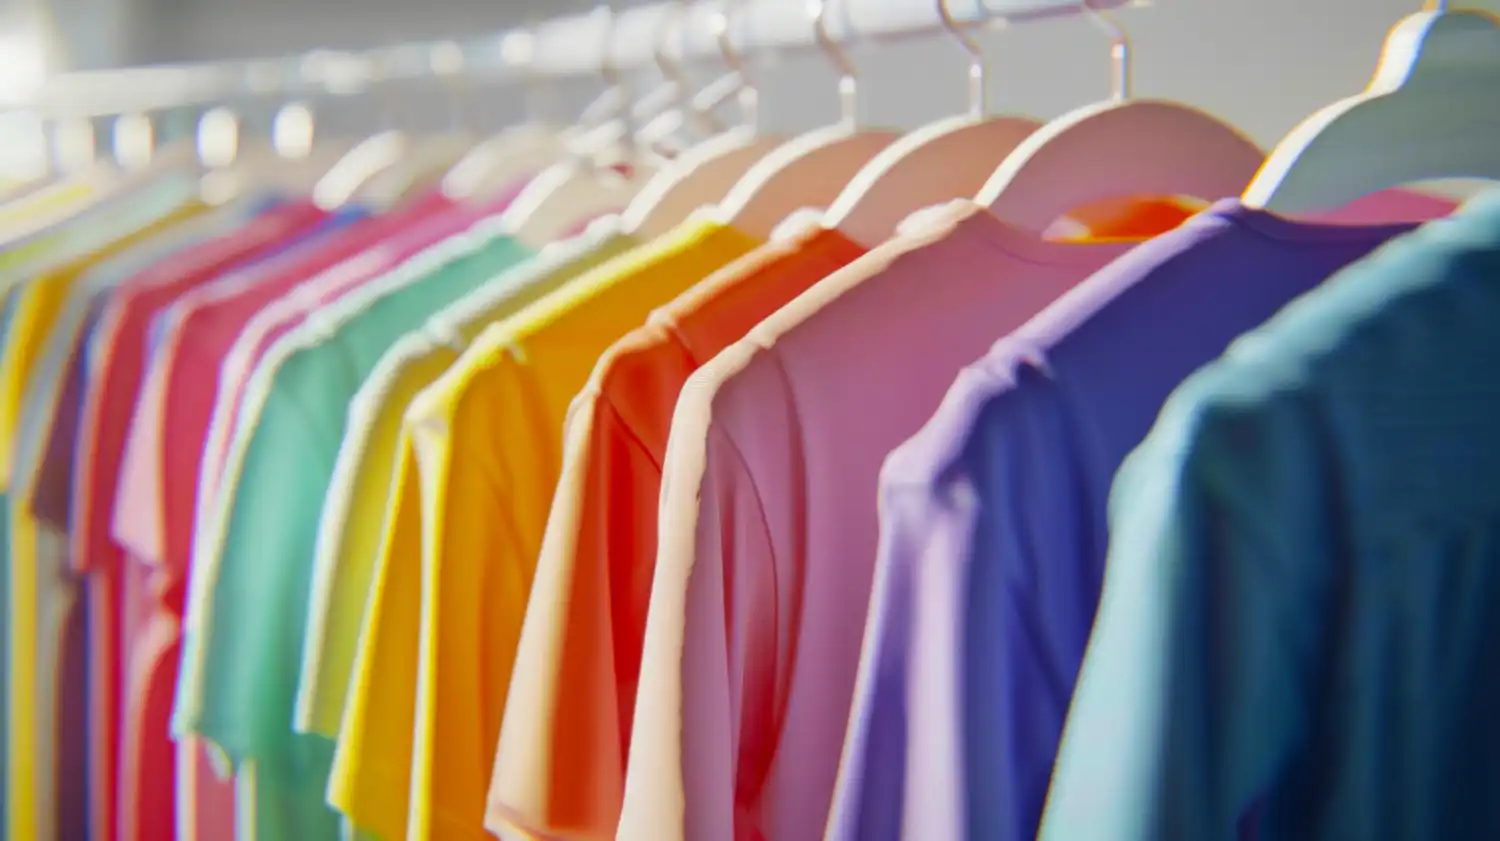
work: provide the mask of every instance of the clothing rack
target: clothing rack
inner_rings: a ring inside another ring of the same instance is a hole
[[[683,15],[676,51],[684,62],[721,60],[718,36],[729,4],[724,0],[699,3],[657,2],[611,13],[608,7],[466,41],[412,42],[366,50],[319,50],[299,55],[232,61],[196,62],[60,74],[49,79],[28,101],[14,104],[52,118],[84,118],[197,106],[246,98],[349,94],[367,89],[371,84],[462,76],[503,81],[541,80],[599,73],[607,57],[621,71],[651,66],[670,15]],[[828,3],[826,27],[832,42],[846,45],[932,33],[943,27],[937,0],[821,0]],[[792,0],[746,0],[736,12],[732,37],[746,55],[817,47],[814,23],[815,5]],[[950,14],[959,25],[1009,24],[1141,4],[1134,0],[947,0]]]

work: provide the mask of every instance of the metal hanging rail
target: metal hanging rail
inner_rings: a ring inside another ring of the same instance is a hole
[[[657,34],[671,10],[670,3],[652,3],[620,11],[612,25],[603,14],[587,13],[548,20],[537,25],[462,42],[449,41],[412,43],[361,51],[321,50],[299,55],[236,61],[191,63],[58,74],[50,79],[28,101],[8,103],[11,108],[26,108],[50,117],[90,117],[204,105],[256,96],[290,96],[353,93],[382,82],[460,75],[489,79],[582,77],[598,72],[602,50],[610,48],[618,68],[650,67]],[[943,22],[931,0],[830,0],[828,31],[836,41],[882,41],[942,31]],[[743,50],[754,53],[815,47],[811,12],[799,0],[749,0],[737,37]],[[961,25],[1000,21],[1015,23],[1082,12],[1088,5],[1100,9],[1142,4],[1140,0],[954,0],[950,4],[953,20]],[[715,28],[724,0],[693,3],[682,27],[682,60],[713,59],[720,55]]]

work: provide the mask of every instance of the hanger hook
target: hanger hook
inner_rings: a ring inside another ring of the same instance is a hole
[[[675,0],[669,3],[658,31],[658,35],[653,51],[654,61],[667,82],[673,86],[680,105],[685,105],[682,101],[685,97],[688,84],[683,68],[671,51],[671,43],[675,40],[680,44],[687,8],[687,0]]]
[[[987,70],[982,49],[977,42],[964,29],[954,17],[949,5],[949,0],[937,0],[938,13],[943,27],[970,58],[969,75],[969,112],[972,119],[979,120],[987,114]]]
[[[619,65],[614,53],[618,26],[617,13],[612,2],[606,2],[597,7],[596,12],[604,21],[603,33],[601,35],[601,48],[598,72],[608,86],[618,91],[622,88],[622,80]]]
[[[747,60],[734,43],[732,27],[737,20],[732,16],[743,9],[743,3],[725,2],[706,2],[711,31],[714,36],[727,72],[693,98],[693,109],[699,116],[710,117],[717,108],[732,97],[736,99],[741,112],[740,124],[751,131],[756,131],[758,124],[758,90],[751,75]],[[722,131],[723,127],[715,122],[715,131]]]
[[[1111,43],[1110,53],[1113,67],[1112,99],[1116,101],[1124,101],[1132,96],[1131,53],[1129,36],[1121,25],[1109,14],[1098,8],[1096,4],[1099,0],[1081,0],[1081,5],[1089,19],[1109,36]]]
[[[827,19],[830,0],[810,0],[808,6],[813,18],[816,44],[840,73],[839,88],[841,111],[841,122],[852,129],[858,122],[858,71],[846,52],[829,33]]]

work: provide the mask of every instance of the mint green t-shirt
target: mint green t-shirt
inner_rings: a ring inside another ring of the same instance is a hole
[[[324,800],[334,744],[325,738],[294,733],[292,729],[318,522],[344,433],[349,403],[389,346],[429,317],[530,256],[528,249],[506,236],[472,231],[410,260],[393,273],[314,313],[267,352],[250,380],[231,443],[215,517],[194,551],[194,581],[185,626],[184,662],[173,729],[200,735],[221,747],[236,767],[254,761],[254,837],[260,841],[335,841],[341,822]],[[389,279],[407,273],[392,286]]]

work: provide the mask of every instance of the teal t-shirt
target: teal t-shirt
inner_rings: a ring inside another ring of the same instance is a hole
[[[1150,434],[1117,474],[1111,494],[1110,545],[1102,599],[1065,731],[1040,836],[1043,841],[1199,841],[1232,838],[1387,841],[1500,837],[1500,473],[1500,191],[1387,245],[1291,304],[1177,389]]]
[[[207,556],[194,559],[196,580],[189,608],[182,679],[174,727],[199,734],[221,747],[236,765],[254,759],[257,841],[332,841],[340,836],[339,818],[325,803],[334,744],[326,738],[291,731],[309,603],[317,526],[345,428],[348,405],[388,347],[437,312],[530,256],[526,247],[503,235],[473,231],[421,255],[401,268],[412,277],[343,318],[344,300],[315,313],[267,354],[250,382],[224,473],[219,540],[205,543]],[[440,267],[422,271],[424,260]]]

